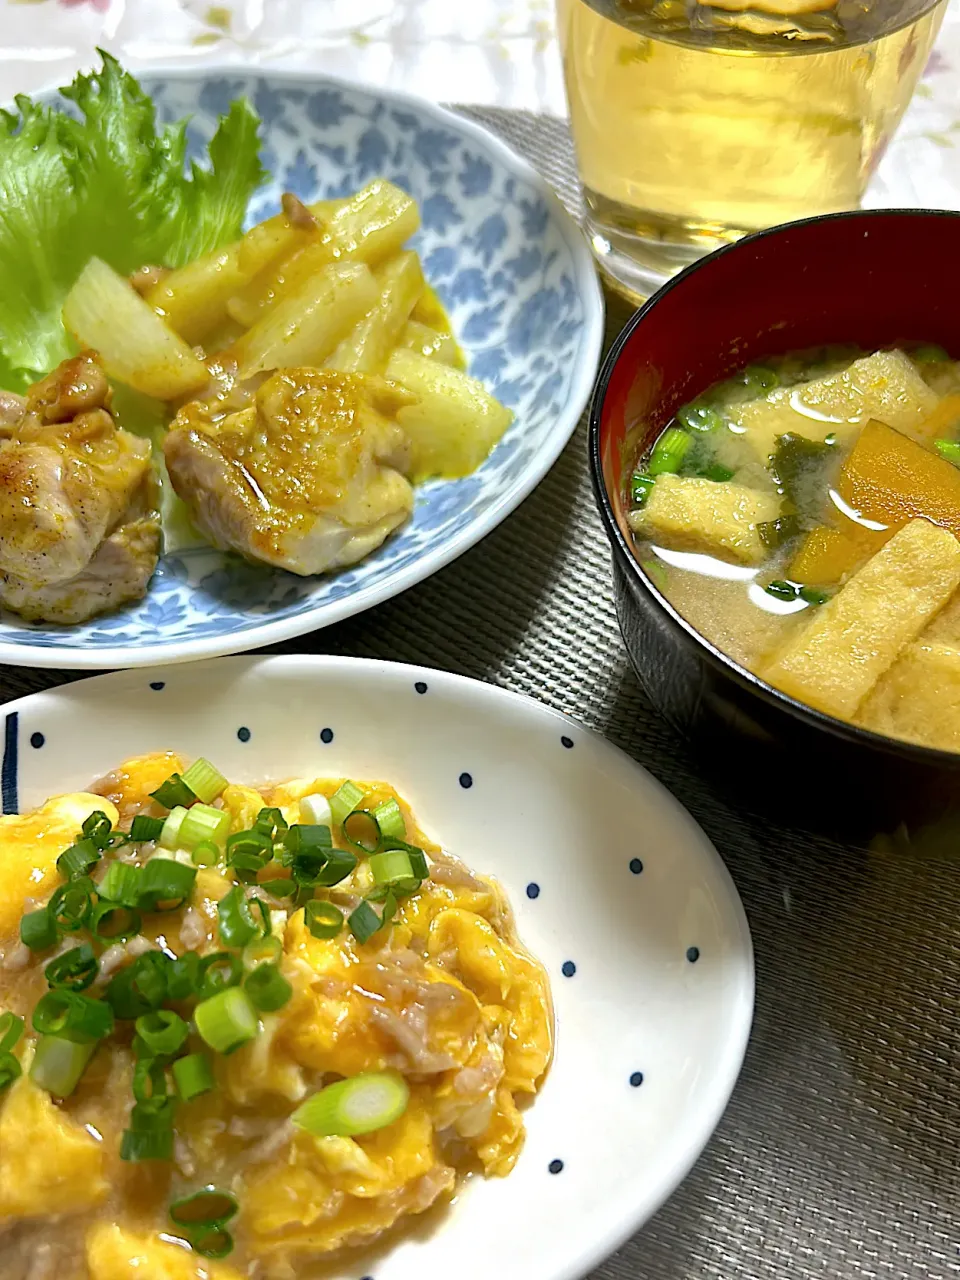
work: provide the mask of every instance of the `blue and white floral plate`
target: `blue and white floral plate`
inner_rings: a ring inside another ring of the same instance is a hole
[[[322,774],[386,779],[408,798],[427,834],[481,873],[501,881],[515,909],[519,936],[550,973],[556,1016],[556,1058],[541,1091],[524,1113],[528,1139],[514,1172],[504,1180],[472,1178],[451,1209],[413,1225],[378,1253],[347,1257],[327,1280],[434,1280],[570,1280],[582,1276],[642,1225],[686,1175],[722,1115],[740,1069],[752,1018],[755,973],[748,925],[733,882],[706,836],[656,779],[600,738],[535,701],[457,676],[390,663],[331,657],[231,658],[152,671],[128,671],[62,686],[4,706],[3,798],[5,811],[28,809],[54,793],[81,789],[131,755],[167,748],[212,759],[229,778],[254,782]]]
[[[264,162],[274,177],[250,206],[250,224],[276,211],[284,188],[307,200],[345,195],[381,174],[408,190],[421,204],[423,227],[416,240],[428,278],[449,309],[472,372],[516,412],[515,421],[479,472],[458,481],[429,483],[418,490],[414,518],[373,555],[347,572],[311,579],[248,564],[235,556],[202,550],[164,556],[143,602],[78,627],[24,623],[11,614],[0,615],[0,663],[69,668],[125,667],[176,662],[240,651],[316,630],[375,605],[424,579],[470,548],[514,510],[549,470],[574,429],[590,393],[601,350],[603,302],[586,242],[544,180],[490,133],[461,117],[414,99],[297,74],[247,74],[235,70],[142,78],[166,119],[192,115],[195,139],[208,136],[234,96],[249,95],[263,119]]]

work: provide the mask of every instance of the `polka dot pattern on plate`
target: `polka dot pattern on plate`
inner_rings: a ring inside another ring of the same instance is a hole
[[[644,1078],[643,1073],[639,1071],[634,1071],[629,1078],[629,1082],[632,1087],[636,1088],[642,1085]]]
[[[321,742],[328,744],[332,742],[334,737],[333,730],[328,727],[321,729],[320,736]]]
[[[563,975],[568,978],[573,977],[576,972],[576,966],[574,962],[569,959],[562,964],[561,971]]]
[[[572,749],[574,745],[573,740],[567,735],[561,735],[561,743],[565,749]]]
[[[165,681],[151,681],[150,686],[151,690],[156,691],[162,691],[165,687]]]
[[[540,894],[540,886],[535,882],[530,882],[526,887],[526,895],[529,899],[534,900],[538,898]]]
[[[45,738],[43,734],[39,732],[35,732],[31,735],[30,742],[31,746],[37,749],[42,748],[45,742]]]
[[[462,772],[459,776],[459,784],[464,789],[470,789],[473,785],[473,779],[471,774],[467,772]]]
[[[643,870],[643,864],[640,858],[632,858],[629,863],[629,870],[635,875],[641,874]]]
[[[548,1171],[554,1175],[561,1173],[564,1167],[563,1161],[559,1159],[553,1159],[548,1166]]]
[[[694,946],[687,947],[686,958],[691,964],[697,962],[700,957],[700,952],[698,947]]]
[[[416,692],[421,695],[425,694],[428,689],[427,683],[423,681],[416,681],[414,687]]]
[[[245,743],[249,741],[251,737],[251,732],[249,728],[245,726],[243,726],[237,729],[237,737],[241,742]]]

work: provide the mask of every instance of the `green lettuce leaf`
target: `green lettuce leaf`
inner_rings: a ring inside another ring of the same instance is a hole
[[[87,261],[97,255],[124,274],[144,265],[177,267],[238,237],[249,200],[266,175],[260,163],[259,119],[247,100],[234,102],[209,143],[209,167],[186,163],[186,121],[158,127],[153,102],[113,57],[101,51],[102,69],[79,77],[59,93],[76,108],[75,116],[18,96],[14,111],[0,111],[0,387],[19,391],[71,353],[60,315],[64,298]]]

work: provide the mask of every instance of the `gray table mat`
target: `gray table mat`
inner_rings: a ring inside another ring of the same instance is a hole
[[[274,648],[275,652],[333,652],[438,666],[532,695],[609,737],[660,778],[689,808],[714,841],[735,878],[753,929],[758,973],[756,1021],[742,1076],[717,1132],[686,1182],[644,1230],[593,1274],[592,1280],[804,1280],[808,1277],[939,1277],[960,1274],[960,1123],[957,1106],[960,1081],[960,924],[960,865],[882,859],[790,831],[731,806],[649,705],[625,659],[613,606],[607,549],[590,492],[583,422],[552,472],[517,512],[478,546],[424,584],[355,619]],[[470,111],[532,160],[576,210],[576,182],[566,125],[558,121],[502,111]],[[0,696],[9,699],[81,674],[0,668]],[[627,318],[626,305],[608,298],[608,341]]]

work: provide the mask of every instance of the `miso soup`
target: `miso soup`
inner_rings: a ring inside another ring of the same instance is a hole
[[[713,644],[770,684],[816,709],[878,732],[935,747],[960,751],[960,366],[936,346],[869,352],[836,347],[797,353],[749,367],[681,409],[651,447],[640,453],[628,482],[627,510],[639,557],[648,574],[682,616]]]

